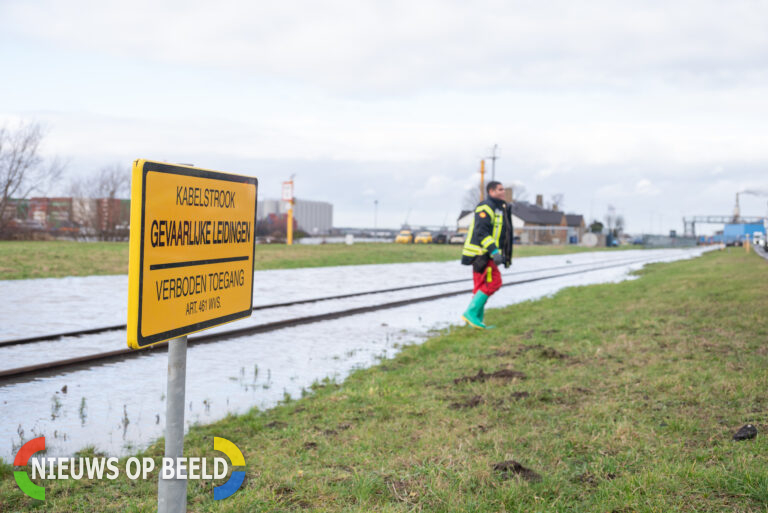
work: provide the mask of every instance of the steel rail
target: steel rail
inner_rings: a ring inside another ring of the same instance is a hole
[[[304,299],[287,302],[253,306],[252,310],[257,311],[325,301],[337,300],[368,295],[380,294],[445,285],[470,281],[473,278],[463,278],[449,281],[427,283],[383,289]],[[73,331],[56,333],[18,339],[13,339],[0,341],[0,348],[4,347],[56,340],[63,338],[97,334],[112,331],[125,330],[127,326],[122,324]],[[539,272],[543,272],[560,269],[586,266],[595,264],[595,262],[586,262],[533,270],[504,273],[502,277]],[[610,263],[635,261],[632,259],[622,259]]]
[[[471,293],[471,290],[459,290],[432,295],[360,307],[262,324],[216,333],[212,333],[188,338],[188,344],[192,345],[213,342],[245,335],[263,333],[281,329],[330,320],[381,310],[389,309]],[[154,352],[167,345],[167,341],[141,349],[123,349],[36,364],[0,371],[0,380],[32,375],[47,371],[74,367],[82,365],[141,356]],[[653,257],[620,264],[616,263],[588,269],[514,281],[502,285],[502,287],[520,285],[540,281],[629,265],[634,263],[651,262],[659,258]]]

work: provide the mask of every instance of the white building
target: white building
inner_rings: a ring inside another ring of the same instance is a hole
[[[299,229],[311,235],[324,234],[329,233],[333,226],[333,204],[326,202],[305,200],[299,199],[295,199],[294,203],[293,214]],[[288,203],[280,200],[272,199],[266,199],[258,202],[257,207],[257,220],[265,219],[269,214],[285,214],[288,210]]]

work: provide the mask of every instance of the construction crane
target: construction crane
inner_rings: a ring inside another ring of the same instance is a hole
[[[739,196],[743,194],[758,196],[768,197],[768,191],[760,190],[745,190],[736,193],[735,205],[733,215],[733,223],[739,223],[741,218],[740,213],[740,207]]]

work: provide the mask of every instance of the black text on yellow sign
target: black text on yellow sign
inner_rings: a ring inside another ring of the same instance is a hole
[[[137,159],[133,165],[131,215],[128,321],[128,346],[139,348],[249,316],[252,310],[256,207],[258,182],[255,178]]]

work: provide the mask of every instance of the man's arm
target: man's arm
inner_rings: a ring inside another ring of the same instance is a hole
[[[514,227],[512,223],[511,205],[508,204],[504,210],[504,226],[505,234],[503,243],[504,265],[507,269],[511,264],[513,254],[514,240]]]

